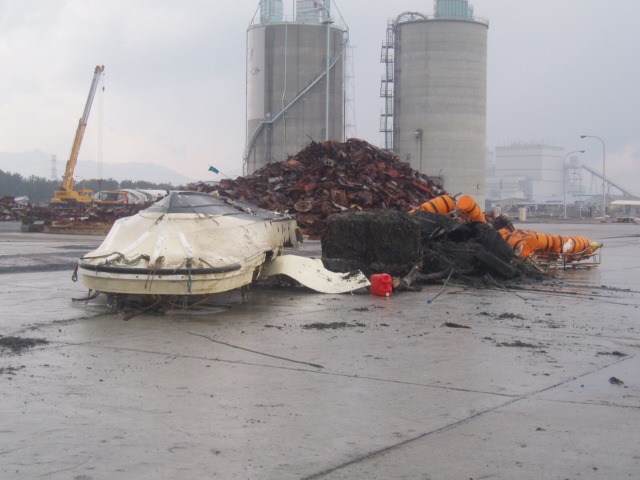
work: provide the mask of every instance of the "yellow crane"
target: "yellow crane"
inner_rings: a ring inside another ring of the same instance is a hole
[[[80,119],[69,159],[67,162],[62,184],[59,191],[54,191],[54,197],[51,201],[52,204],[69,203],[91,203],[93,199],[93,191],[88,189],[74,190],[74,180],[73,175],[82,141],[93,101],[101,75],[104,70],[104,66],[96,66],[89,93],[82,118]]]

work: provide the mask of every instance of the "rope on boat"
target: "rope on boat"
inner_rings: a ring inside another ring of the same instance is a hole
[[[123,255],[119,252],[115,251],[114,252],[107,254],[95,256],[90,257],[86,256],[81,257],[81,260],[90,260],[103,258],[112,256],[113,255]]]
[[[145,283],[145,290],[147,289],[147,285],[149,289],[150,289],[157,271],[160,267],[164,261],[164,256],[159,256],[152,267],[150,272]]]
[[[188,275],[188,280],[187,285],[189,294],[193,293],[192,292],[192,278],[191,274],[192,264],[192,259],[188,257],[187,261]]]
[[[102,293],[98,291],[94,291],[90,289],[89,288],[88,293],[86,298],[72,298],[73,303],[74,302],[79,302],[83,301],[87,302],[96,298]]]
[[[150,259],[149,255],[141,254],[136,257],[130,260],[127,260],[124,256],[121,258],[116,259],[113,263],[120,262],[125,266],[135,267],[136,266],[141,262],[139,261],[145,260],[148,262]]]

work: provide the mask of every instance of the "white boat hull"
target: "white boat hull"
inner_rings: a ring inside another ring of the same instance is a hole
[[[246,263],[236,270],[218,273],[199,273],[195,272],[183,274],[159,273],[144,272],[128,274],[93,270],[85,267],[82,271],[84,287],[92,290],[111,293],[141,295],[203,295],[219,293],[240,288],[253,282],[265,260],[265,254],[261,254],[252,261]]]
[[[211,195],[180,192],[172,192],[170,196],[134,216],[118,220],[100,247],[79,260],[79,272],[86,287],[91,290],[114,294],[157,295],[207,295],[232,290],[249,284],[258,277],[265,260],[278,256],[285,245],[297,243],[296,221],[291,217],[257,209],[250,210]]]

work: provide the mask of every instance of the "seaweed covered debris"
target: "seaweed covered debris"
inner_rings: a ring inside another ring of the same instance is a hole
[[[411,215],[400,212],[372,212],[339,214],[331,218],[322,239],[323,261],[327,269],[344,273],[357,267],[367,275],[387,273],[398,279],[403,279],[407,288],[414,284],[444,279],[454,273],[478,276],[490,274],[507,280],[518,276],[518,270],[512,263],[514,255],[510,246],[491,226],[481,222],[468,222],[441,214],[421,211]]]

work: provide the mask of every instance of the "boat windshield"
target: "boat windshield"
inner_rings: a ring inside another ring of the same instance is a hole
[[[213,216],[233,215],[238,216],[247,216],[256,219],[256,217],[263,220],[280,221],[291,221],[290,216],[263,209],[254,205],[234,200],[235,206],[229,203],[223,198],[219,198],[215,196],[199,192],[193,192],[175,191],[145,210],[145,212],[153,213],[174,214],[182,213],[187,214],[195,214]]]
[[[181,213],[187,213],[207,215],[220,215],[239,214],[243,212],[222,200],[210,195],[197,192],[171,192],[168,196],[153,205],[146,211],[172,214]]]

